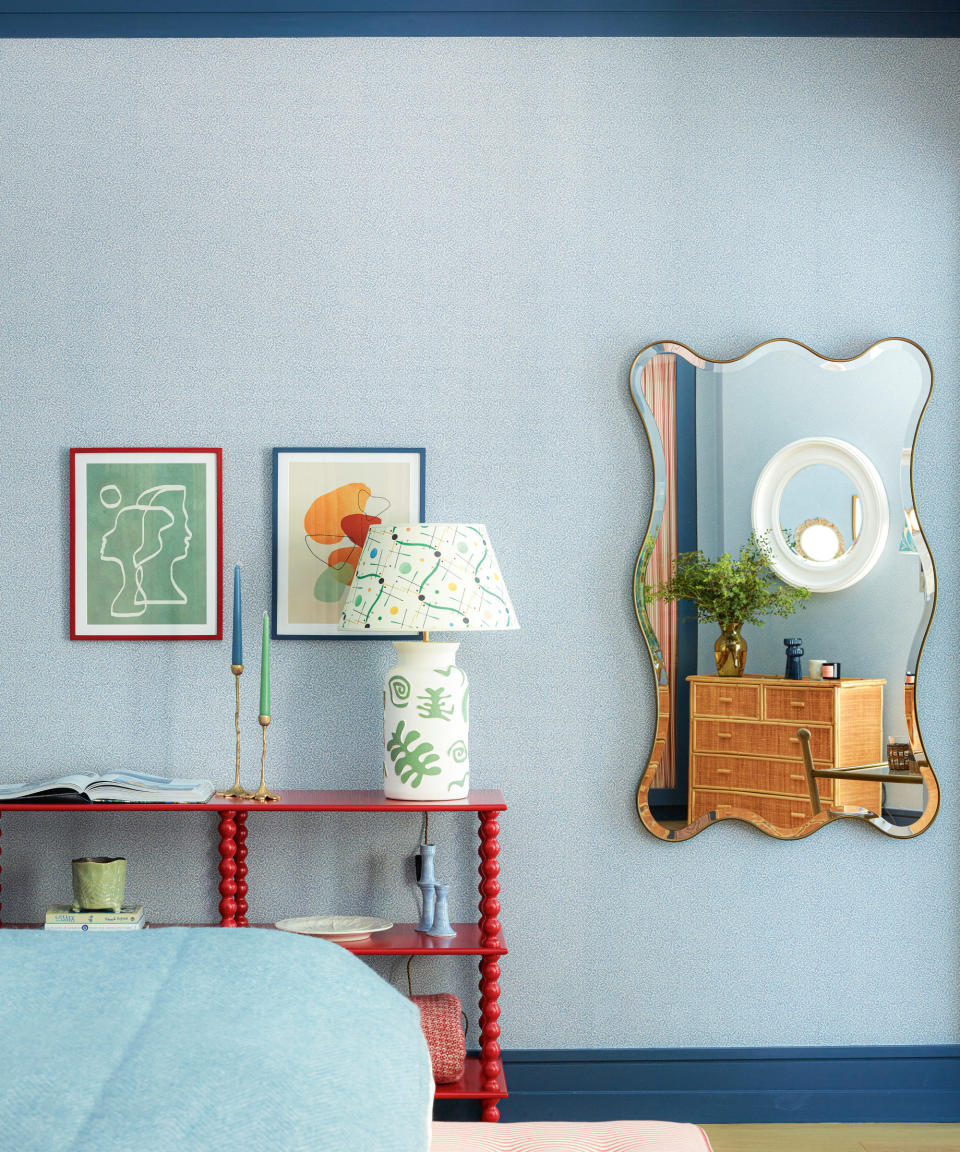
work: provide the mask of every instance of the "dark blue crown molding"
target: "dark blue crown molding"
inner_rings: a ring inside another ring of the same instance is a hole
[[[837,0],[643,0],[320,0],[282,0],[268,9],[264,0],[0,0],[0,37],[319,37],[342,36],[805,36],[848,37],[960,37],[960,0]]]
[[[735,1123],[920,1122],[960,1122],[960,1045],[935,1046],[505,1050],[503,1054],[509,1097],[501,1103],[501,1116],[508,1121],[560,1120],[575,1121],[642,1119],[707,1124]],[[440,1101],[434,1113],[438,1119],[476,1119],[473,1103]]]

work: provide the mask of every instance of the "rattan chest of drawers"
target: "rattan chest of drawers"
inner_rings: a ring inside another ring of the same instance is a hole
[[[883,679],[849,679],[833,681],[792,681],[770,676],[743,677],[690,676],[689,820],[725,805],[748,809],[779,826],[790,827],[810,818],[812,811],[797,731],[801,726],[810,730],[812,755],[818,767],[842,768],[880,762],[883,755]],[[820,798],[828,804],[861,805],[879,814],[883,785],[872,781],[819,779]]]

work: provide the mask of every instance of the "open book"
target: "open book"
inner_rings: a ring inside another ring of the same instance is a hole
[[[139,803],[205,803],[213,796],[214,788],[210,781],[162,777],[125,770],[107,770],[97,775],[75,774],[40,781],[25,785],[0,785],[0,806],[8,802],[75,803],[109,801]]]

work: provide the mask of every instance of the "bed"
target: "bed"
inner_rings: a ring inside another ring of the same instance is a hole
[[[710,1146],[695,1126],[660,1124],[430,1124],[434,1082],[416,1007],[351,953],[329,942],[272,931],[211,928],[167,928],[154,931],[101,933],[0,932],[0,1030],[4,1090],[0,1095],[0,1146],[21,1152],[340,1152],[432,1152],[459,1152],[705,1152]]]

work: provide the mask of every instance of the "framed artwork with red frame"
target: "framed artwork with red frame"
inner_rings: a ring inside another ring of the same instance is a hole
[[[75,448],[70,453],[71,499],[71,581],[70,634],[74,640],[130,640],[221,639],[222,633],[222,456],[220,448]]]

